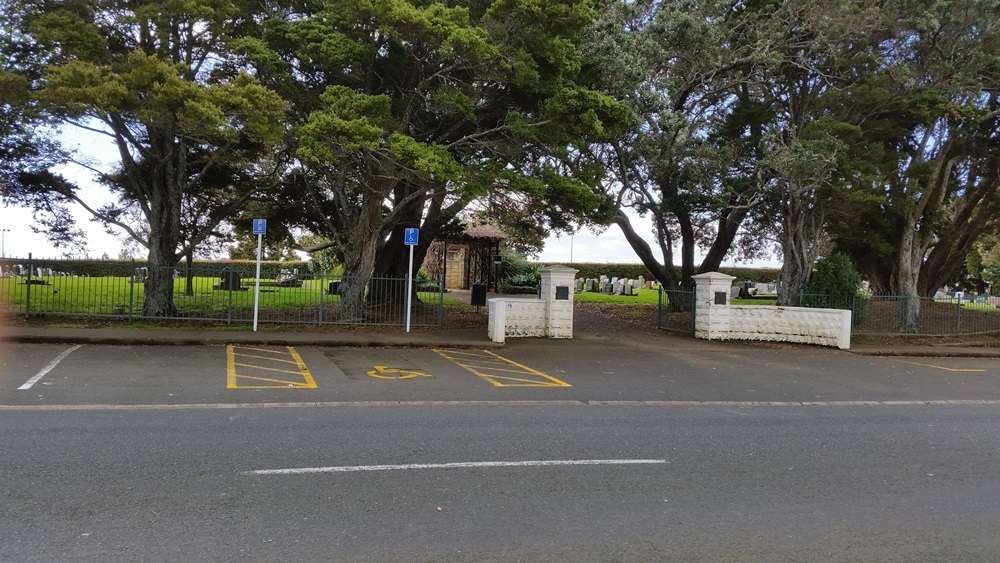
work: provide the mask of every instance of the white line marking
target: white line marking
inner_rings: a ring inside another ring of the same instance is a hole
[[[88,404],[20,405],[0,404],[0,412],[9,411],[142,411],[175,410],[244,409],[323,408],[408,407],[505,407],[544,406],[577,407],[728,407],[745,408],[768,407],[857,407],[898,406],[957,406],[1000,405],[1000,399],[961,399],[957,400],[857,401],[800,402],[796,401],[751,401],[747,402],[729,401],[582,401],[575,400],[465,401],[345,401],[258,403],[191,403],[169,404]]]
[[[82,346],[78,344],[63,352],[55,358],[40,371],[30,379],[17,389],[19,390],[28,390],[51,370],[55,368],[58,364],[70,354]]]
[[[257,470],[243,472],[248,475],[282,475],[324,473],[379,471],[422,469],[486,468],[509,467],[566,466],[595,465],[666,464],[667,460],[637,459],[609,459],[605,460],[556,460],[461,462],[430,464],[372,465],[360,466],[346,466]]]

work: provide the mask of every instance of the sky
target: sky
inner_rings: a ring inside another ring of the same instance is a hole
[[[639,263],[638,259],[619,228],[613,224],[598,235],[585,230],[571,236],[549,237],[544,248],[535,258],[542,262]],[[0,206],[0,244],[3,256],[26,258],[29,252],[36,258],[58,258],[63,256],[63,251],[52,246],[43,235],[32,231],[33,218],[31,210],[10,206],[4,200]],[[82,257],[98,259],[106,255],[110,258],[119,258],[122,241],[106,233],[100,225],[90,220],[90,214],[78,207],[73,209],[77,225],[87,232],[88,255]],[[63,139],[73,139],[69,144],[88,156],[98,168],[113,169],[118,158],[116,150],[101,134],[85,131],[79,131]],[[68,178],[85,186],[85,199],[93,208],[110,201],[110,195],[92,181],[92,173],[79,167],[67,167],[58,171]],[[632,219],[635,231],[644,236],[658,257],[657,245],[652,238],[651,222],[634,215]],[[775,261],[758,261],[747,265],[778,266]],[[728,261],[725,265],[740,265]]]

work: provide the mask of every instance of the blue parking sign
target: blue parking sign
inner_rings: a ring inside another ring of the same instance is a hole
[[[404,244],[412,246],[418,245],[419,235],[419,229],[415,228],[406,228],[404,232]]]
[[[262,235],[266,233],[266,219],[253,219],[252,226],[252,231],[254,235]]]

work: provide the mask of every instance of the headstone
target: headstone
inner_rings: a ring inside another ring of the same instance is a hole
[[[576,282],[575,289],[576,287],[576,292],[582,292],[584,289],[584,280],[582,279],[577,279]]]
[[[613,284],[609,281],[605,281],[603,285],[603,292],[607,294],[613,294],[614,288]]]
[[[23,276],[25,270],[24,266],[20,264],[16,264],[14,267],[14,272],[16,276]]]
[[[644,278],[645,277],[640,275],[638,278],[637,284],[635,287],[642,289],[646,287],[645,283],[646,283]]]
[[[734,298],[738,298],[740,294],[741,288],[737,286],[732,286],[731,289],[731,297]]]
[[[623,291],[623,295],[630,296],[634,295],[633,294],[633,284],[632,280],[630,280],[625,283]]]

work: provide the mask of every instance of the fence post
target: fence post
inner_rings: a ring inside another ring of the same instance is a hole
[[[658,286],[658,293],[657,316],[657,329],[662,329],[663,299],[663,289],[662,284]]]
[[[135,261],[134,258],[130,260],[129,275],[130,294],[129,299],[128,319],[130,322],[133,320],[134,302],[135,269]]]
[[[438,316],[438,327],[443,329],[444,321],[444,301],[445,283],[445,279],[443,275],[439,281],[439,293]]]
[[[227,276],[227,325],[232,325],[232,312],[233,290],[234,273],[236,268],[233,266],[227,269],[222,270]]]
[[[28,257],[28,274],[26,282],[26,291],[25,314],[27,320],[30,316],[30,309],[33,265],[32,260],[32,253],[29,252]]]
[[[961,322],[962,300],[962,295],[959,295],[957,299],[956,319],[955,328],[955,336],[961,334]]]
[[[321,272],[319,275],[319,290],[319,325],[322,325],[324,321],[324,297],[325,293],[324,287],[327,287],[326,284],[325,272]]]
[[[690,300],[691,305],[690,318],[690,323],[691,335],[694,336],[695,332],[696,325],[697,305],[696,293],[697,283],[693,283],[691,287]]]

